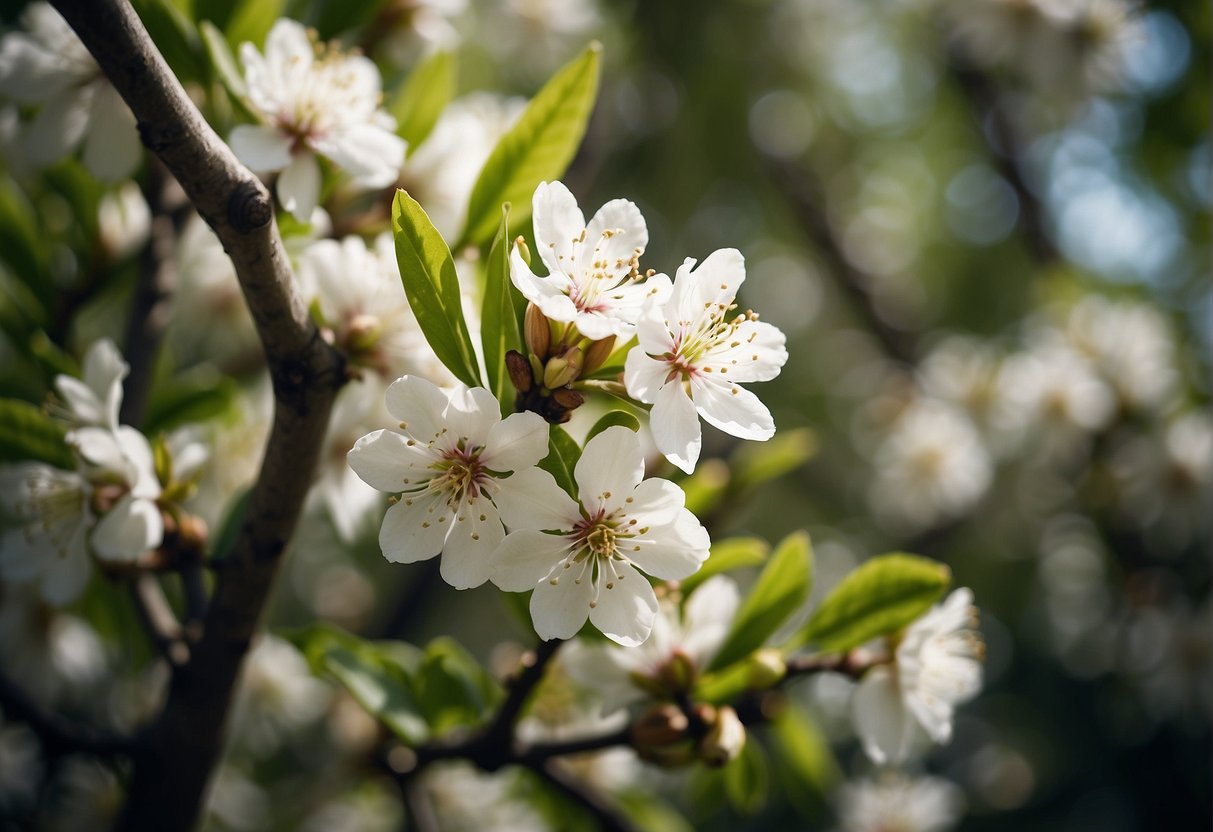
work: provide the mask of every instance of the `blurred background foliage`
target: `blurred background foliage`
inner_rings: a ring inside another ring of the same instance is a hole
[[[963,830],[1202,829],[1210,816],[1213,607],[1209,599],[1210,363],[1209,209],[1213,198],[1209,129],[1209,4],[1167,0],[1123,6],[1110,0],[1034,3],[1023,0],[762,0],[641,2],[436,0],[379,4],[141,0],[135,3],[165,53],[221,134],[243,119],[200,20],[231,42],[262,38],[278,12],[363,49],[382,67],[388,101],[424,55],[443,48],[454,56],[456,98],[481,90],[526,97],[593,38],[603,42],[602,86],[587,137],[565,180],[585,207],[623,196],[638,202],[651,230],[646,265],[672,274],[682,258],[736,246],[748,259],[742,301],[788,333],[790,362],[762,391],[782,431],[767,449],[736,449],[721,433],[705,433],[707,462],[684,484],[715,537],[754,533],[772,542],[801,527],[812,534],[822,590],[869,554],[900,549],[942,559],[979,601],[988,657],[985,693],[960,713],[953,743],[927,755],[922,769],[952,779],[964,792]],[[98,335],[121,336],[143,242],[130,242],[129,202],[68,159],[32,177],[23,172],[15,106],[0,111],[5,172],[0,181],[0,394],[37,403]],[[320,687],[297,657],[267,647],[248,673],[245,712],[263,730],[239,731],[212,802],[211,829],[392,829],[401,811],[391,782],[353,762],[375,732],[353,704]],[[451,635],[491,667],[501,667],[532,637],[488,588],[456,593],[437,578],[436,563],[403,568],[383,562],[369,521],[347,547],[326,513],[311,511],[279,585],[271,625],[289,629],[323,618],[364,635],[421,643]],[[208,284],[222,269],[177,207],[181,290],[150,396],[149,432],[204,420],[222,467],[199,486],[215,540],[252,473],[268,408],[255,349],[233,290]],[[116,725],[134,723],[156,676],[129,610],[96,586],[72,613],[51,613],[6,594],[0,650],[12,672],[41,648],[48,697]],[[818,746],[748,764],[744,780],[722,789],[713,776],[643,775],[701,829],[828,828],[836,799],[826,784],[868,770],[846,724],[844,681],[818,678],[795,689],[840,753],[835,762]],[[508,785],[456,769],[433,779],[433,798],[450,828],[528,828],[536,819],[499,791],[560,816],[528,779]],[[450,161],[422,146],[401,179],[434,216],[424,187]],[[113,794],[112,774],[84,764],[61,779],[89,796]],[[637,802],[633,809],[655,828],[678,828],[667,804]],[[805,761],[822,794],[785,775],[789,758]],[[335,230],[374,232],[372,224],[340,228],[343,194],[328,194]],[[469,793],[496,807],[490,821],[466,807]],[[467,126],[446,139],[455,156],[473,141]],[[155,194],[156,169],[140,170],[142,191]],[[4,761],[28,759],[11,733]],[[758,738],[778,748],[778,730]]]

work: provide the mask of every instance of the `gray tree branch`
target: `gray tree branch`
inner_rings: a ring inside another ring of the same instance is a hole
[[[151,730],[146,747],[135,756],[127,805],[119,827],[128,830],[186,830],[196,825],[208,781],[222,749],[224,726],[239,668],[255,632],[285,546],[290,539],[310,483],[335,396],[345,377],[342,358],[322,340],[294,286],[290,265],[275,225],[272,199],[262,183],[239,162],[186,95],[129,4],[120,0],[54,0],[54,5],[75,30],[136,117],[143,142],[162,161],[221,240],[234,266],[265,351],[275,393],[275,415],[268,445],[239,538],[230,556],[218,565],[216,590],[204,622],[204,632],[188,663],[174,673],[165,709]]]

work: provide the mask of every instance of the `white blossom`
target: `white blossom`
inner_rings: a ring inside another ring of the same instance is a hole
[[[63,471],[41,463],[29,462],[0,469],[0,505],[7,521],[14,524],[0,539],[0,574],[8,581],[32,582],[37,585],[39,593],[47,602],[59,606],[71,603],[83,592],[92,571],[87,544],[87,534],[94,521],[89,504],[91,490],[84,478],[75,472]]]
[[[696,260],[688,258],[678,270],[668,299],[655,296],[644,309],[638,326],[639,348],[628,352],[624,378],[629,395],[652,405],[651,424],[656,446],[669,460],[690,474],[699,458],[702,440],[699,417],[725,432],[744,439],[767,440],[776,432],[769,409],[740,383],[767,381],[777,376],[787,359],[784,334],[751,312],[730,317],[737,292],[745,278],[744,258],[736,249],[722,249],[712,253],[695,269]]]
[[[267,122],[261,125],[241,125],[234,129],[229,140],[238,158],[259,174],[279,171],[277,194],[285,209],[303,221],[308,221],[320,198],[321,172],[316,156],[324,156],[352,176],[356,185],[368,188],[384,188],[395,180],[404,158],[405,144],[394,132],[395,120],[381,108],[381,81],[378,69],[368,58],[320,48],[299,22],[280,18],[267,35],[264,56],[251,43],[242,43],[240,51],[250,101]]]
[[[246,661],[235,706],[236,736],[256,754],[265,755],[274,752],[289,734],[318,719],[327,709],[332,697],[332,689],[313,675],[304,656],[289,642],[267,633],[262,635]]]
[[[734,580],[722,574],[711,578],[695,590],[680,608],[675,598],[668,597],[661,599],[650,637],[638,647],[626,648],[577,640],[570,643],[563,651],[561,659],[571,678],[600,700],[603,713],[610,713],[632,702],[645,698],[648,692],[639,685],[660,684],[673,662],[685,662],[688,668],[702,672],[722,645],[740,602],[740,595]]]
[[[50,607],[25,585],[7,582],[0,586],[0,662],[11,678],[21,680],[22,688],[38,703],[51,707],[63,700],[83,701],[92,695],[95,684],[105,676],[107,668],[106,651],[96,632],[85,620]]]
[[[914,724],[920,725],[934,742],[945,743],[951,739],[954,707],[974,697],[980,689],[984,648],[976,631],[976,613],[970,590],[963,588],[955,591],[907,628],[895,652],[892,665],[877,665],[866,673],[855,691],[852,704],[855,726],[868,756],[877,764],[901,762],[907,755]]]
[[[1093,294],[1075,305],[1068,315],[1065,333],[1070,344],[1089,359],[1116,394],[1122,406],[1130,410],[1164,409],[1172,401],[1179,381],[1176,365],[1175,344],[1169,323],[1157,308],[1142,302],[1115,301]]]
[[[962,815],[964,804],[962,791],[950,781],[934,777],[908,777],[890,774],[876,779],[849,782],[841,788],[838,804],[839,832],[944,832],[954,826]]]
[[[386,409],[401,423],[398,430],[378,430],[359,439],[348,456],[350,466],[369,486],[401,498],[387,510],[379,539],[384,555],[391,562],[412,563],[442,554],[441,573],[445,581],[459,589],[477,586],[489,578],[490,557],[505,535],[496,503],[504,493],[515,490],[513,479],[503,479],[504,473],[521,472],[538,463],[548,452],[548,424],[534,413],[515,413],[502,421],[497,401],[486,388],[456,388],[449,393],[416,376],[404,376],[387,388]]]
[[[135,182],[127,181],[114,190],[106,193],[101,199],[98,206],[98,233],[102,247],[111,261],[118,262],[130,257],[143,247],[149,236],[152,220],[150,208],[139,187]]]
[[[588,224],[571,192],[561,182],[542,182],[533,195],[533,222],[538,256],[549,271],[546,277],[535,276],[516,246],[511,255],[511,278],[516,288],[551,320],[574,324],[579,332],[593,341],[613,336],[632,337],[642,306],[651,299],[662,299],[669,290],[669,278],[658,274],[641,283],[637,263],[649,240],[645,220],[634,203],[623,199],[612,200],[601,207]]]
[[[142,147],[135,128],[135,119],[120,96],[101,72],[94,59],[64,19],[46,3],[32,3],[21,16],[25,32],[11,32],[0,41],[0,93],[23,104],[42,106],[27,131],[25,151],[28,160],[37,165],[48,165],[68,155],[83,142],[83,163],[97,178],[110,182],[120,181],[130,175],[140,161]]]
[[[1001,375],[1000,386],[1008,408],[1017,414],[1024,430],[1043,431],[1044,437],[1062,440],[1098,430],[1106,426],[1115,414],[1115,400],[1111,391],[1088,360],[1065,344],[1048,339],[1044,343],[1008,358]]]
[[[103,428],[85,427],[68,433],[66,440],[84,462],[84,477],[96,484],[93,495],[99,517],[89,536],[89,547],[100,559],[120,562],[132,562],[146,551],[159,547],[163,537],[163,518],[156,501],[161,493],[161,485],[155,472],[152,452],[146,437],[134,428],[124,425],[112,432]]]
[[[529,606],[537,633],[544,639],[573,637],[587,619],[610,639],[628,647],[643,643],[652,631],[658,608],[654,590],[638,569],[661,580],[677,580],[694,573],[708,556],[709,536],[697,519],[684,507],[685,494],[671,482],[656,478],[644,480],[644,463],[637,435],[623,426],[613,426],[588,441],[573,473],[581,496],[577,502],[561,490],[550,473],[537,468],[516,472],[497,499],[509,534],[493,556],[492,581],[506,591],[534,590]]]
[[[100,427],[113,431],[117,430],[123,391],[122,383],[130,369],[111,339],[103,338],[93,343],[85,355],[83,367],[83,380],[64,374],[58,375],[55,380],[55,387],[69,410],[69,417],[74,425]]]
[[[946,403],[931,399],[922,399],[909,404],[874,453],[875,479],[869,496],[874,509],[895,522],[918,527],[927,527],[968,510],[985,494],[992,477],[992,463],[976,429],[965,413]]]

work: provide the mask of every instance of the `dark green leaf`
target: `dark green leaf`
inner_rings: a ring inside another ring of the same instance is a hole
[[[469,386],[480,386],[480,378],[469,332],[462,312],[460,288],[450,250],[420,205],[403,190],[398,190],[393,203],[392,222],[398,264],[406,296],[423,333],[437,356],[454,375]]]
[[[684,595],[688,595],[709,578],[721,573],[749,567],[761,566],[766,560],[770,547],[766,541],[757,537],[734,537],[712,542],[709,558],[697,572],[681,582]]]
[[[513,412],[514,390],[506,367],[505,356],[509,350],[523,351],[522,336],[514,310],[514,304],[511,296],[512,286],[509,275],[509,238],[508,223],[509,205],[502,207],[501,223],[491,246],[487,261],[481,325],[481,336],[489,389],[498,399],[503,417]]]
[[[710,670],[720,669],[744,657],[761,646],[808,597],[812,579],[812,552],[807,533],[797,532],[784,539],[777,548],[755,584],[744,598],[722,647],[709,666]]]
[[[457,64],[454,52],[438,51],[428,57],[415,67],[393,97],[386,110],[397,119],[397,132],[408,144],[408,154],[412,153],[430,134],[440,117],[442,112],[455,95],[457,88]]]
[[[169,430],[190,423],[204,421],[225,412],[232,404],[238,392],[236,383],[229,377],[205,371],[174,377],[158,385],[152,392],[145,421],[145,432],[149,434]]]
[[[949,567],[935,561],[915,555],[893,553],[875,557],[862,564],[843,579],[825,599],[804,628],[801,638],[822,650],[841,652],[854,648],[875,637],[895,633],[925,613],[939,598],[951,583]]]
[[[427,646],[423,660],[413,677],[416,700],[435,734],[440,734],[454,727],[471,725],[482,722],[501,696],[500,686],[463,647],[452,639],[443,637],[434,640]]]
[[[28,402],[15,399],[0,399],[0,460],[8,462],[35,460],[63,469],[73,469],[75,465],[74,457],[64,440],[66,429],[53,420],[38,407]]]
[[[601,417],[591,428],[587,434],[585,441],[586,444],[597,435],[609,428],[615,426],[623,426],[634,432],[639,431],[640,423],[636,416],[628,412],[620,410],[612,410]]]
[[[244,109],[246,115],[251,115],[251,109],[247,102],[247,89],[243,76],[232,51],[222,32],[209,21],[205,20],[199,24],[199,31],[209,59],[214,76],[226,90],[234,102]]]
[[[513,203],[517,212],[516,223],[522,222],[529,213],[533,192],[540,182],[559,179],[574,156],[584,134],[597,92],[601,46],[594,42],[579,56],[556,73],[531,101],[517,122],[499,141],[480,173],[470,197],[466,224],[457,249],[469,244],[483,244],[493,232],[500,204]]]
[[[133,0],[132,4],[156,45],[175,74],[183,81],[196,81],[202,77],[203,69],[200,59],[200,45],[197,32],[192,21],[173,3],[166,0]]]
[[[769,791],[770,775],[765,753],[761,746],[751,738],[745,744],[740,755],[723,769],[726,794],[730,804],[737,812],[747,815],[755,815],[765,807]]]
[[[821,733],[811,716],[794,705],[781,711],[770,724],[770,732],[774,740],[773,747],[779,763],[774,767],[784,781],[785,790],[794,800],[797,795],[810,792],[820,800],[830,794],[841,773],[828,741]],[[810,804],[809,808],[817,808]]]
[[[574,473],[576,464],[580,457],[581,450],[576,443],[560,425],[552,425],[549,434],[549,454],[539,463],[539,467],[551,473],[559,486],[576,499],[578,493]]]

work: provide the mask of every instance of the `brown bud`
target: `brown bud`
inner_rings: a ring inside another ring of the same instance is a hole
[[[613,351],[617,337],[613,335],[607,338],[592,342],[586,350],[582,370],[582,375],[589,375],[602,366]]]
[[[526,344],[531,352],[542,360],[547,358],[551,344],[551,328],[548,320],[536,304],[530,303],[526,310],[524,322]]]
[[[680,648],[674,651],[660,669],[658,677],[666,687],[668,695],[688,692],[691,688],[697,675],[697,671],[694,661]]]
[[[633,722],[631,730],[631,742],[635,747],[649,749],[668,747],[686,739],[689,721],[681,709],[669,702],[652,706]]]
[[[506,367],[512,384],[518,392],[524,393],[530,390],[533,385],[532,367],[529,361],[520,353],[514,350],[509,350],[505,357]]]
[[[559,388],[552,392],[552,397],[559,405],[567,410],[573,410],[584,404],[585,398],[583,394],[575,390],[564,388]]]

